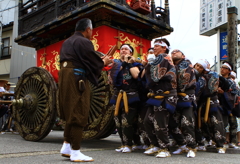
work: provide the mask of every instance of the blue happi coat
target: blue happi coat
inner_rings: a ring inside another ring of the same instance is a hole
[[[129,65],[123,65],[123,62],[119,59],[114,59],[112,68],[109,70],[108,75],[109,82],[114,85],[114,93],[111,99],[110,100],[110,104],[116,104],[117,97],[119,93],[120,90],[126,91],[128,100],[128,104],[131,104],[135,102],[140,101],[138,93],[138,89],[139,83],[138,79],[134,79],[131,74]],[[139,63],[136,63],[136,62],[131,65],[133,67],[138,67],[143,66]],[[121,102],[120,107],[124,106],[123,105],[123,102]]]
[[[150,105],[156,106],[158,107],[162,105],[165,108],[169,110],[169,112],[173,113],[174,112],[176,107],[177,97],[176,86],[177,88],[176,79],[176,70],[174,65],[173,64],[170,56],[166,54],[161,54],[156,57],[156,59],[153,63],[149,63],[145,68],[146,85],[149,90],[152,94],[149,98],[146,103]],[[164,98],[155,98],[159,96],[164,96]],[[164,93],[169,92],[169,95]]]

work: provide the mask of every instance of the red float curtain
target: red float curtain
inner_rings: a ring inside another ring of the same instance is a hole
[[[94,49],[103,53],[106,54],[112,46],[116,45],[120,45],[124,43],[130,44],[134,49],[134,57],[142,59],[146,59],[145,58],[148,48],[150,48],[151,42],[151,41],[119,30],[106,26],[99,26],[101,27],[94,28],[93,31],[92,39],[91,40],[94,46]],[[38,50],[37,53],[37,66],[40,67],[44,68],[50,72],[53,76],[56,82],[58,82],[58,72],[60,69],[60,62],[59,64],[60,57],[59,57],[62,44],[64,40],[48,46]],[[117,50],[113,56],[115,58],[119,58],[119,50]]]

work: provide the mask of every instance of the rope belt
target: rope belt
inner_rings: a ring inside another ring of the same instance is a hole
[[[149,92],[147,95],[148,98],[162,99],[166,97],[175,96],[176,95],[176,91],[164,91],[166,92],[156,94],[152,92]]]
[[[182,92],[178,92],[177,95],[185,97],[187,94]]]
[[[207,99],[205,112],[204,119],[205,124],[208,120],[209,113],[210,105],[210,97],[207,98]]]
[[[121,101],[123,100],[124,105],[125,113],[128,113],[129,112],[128,105],[128,101],[126,92],[122,90],[120,90],[118,95],[116,103],[115,108],[114,116],[117,116],[119,113],[119,109]]]

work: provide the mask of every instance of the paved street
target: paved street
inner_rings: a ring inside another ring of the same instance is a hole
[[[175,155],[169,158],[160,159],[153,156],[149,156],[143,155],[142,151],[138,151],[131,153],[126,154],[120,153],[115,152],[114,149],[121,145],[117,135],[114,134],[109,137],[104,139],[98,140],[83,141],[82,146],[82,152],[87,155],[91,156],[95,159],[94,164],[151,164],[168,163],[173,164],[178,163],[193,164],[201,164],[224,163],[232,164],[235,163],[239,163],[240,159],[240,154],[219,154],[211,152],[198,152],[196,158],[189,159],[184,156],[186,155]],[[26,141],[18,135],[10,133],[0,134],[0,164],[54,164],[71,163],[69,159],[61,157],[59,153],[62,144],[63,138],[63,131],[57,131],[53,130],[44,140],[38,142],[34,142]]]

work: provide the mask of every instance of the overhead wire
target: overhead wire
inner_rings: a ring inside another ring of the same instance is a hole
[[[197,20],[197,16],[193,22],[192,23],[190,27],[189,25],[189,28],[186,33],[181,39],[182,40],[184,40],[187,35],[195,22]],[[178,46],[182,43],[184,42],[179,42]]]
[[[7,11],[12,9],[16,7],[18,7],[18,5],[17,5],[7,8],[11,0],[9,0],[7,4],[3,10],[0,10],[0,18],[1,20],[0,21],[2,25],[2,16],[4,11]]]
[[[1,10],[4,11],[5,11],[11,0],[9,0],[7,5],[6,6],[4,10]],[[1,12],[1,11],[0,11],[0,12]]]
[[[2,12],[12,9],[16,7],[18,7],[18,5],[17,5],[10,7],[6,9],[6,7],[4,10],[0,10],[0,12]]]

